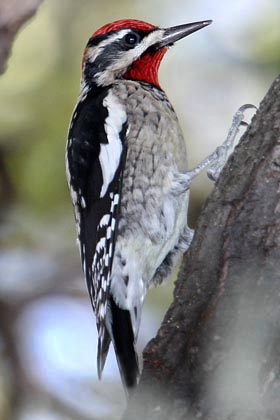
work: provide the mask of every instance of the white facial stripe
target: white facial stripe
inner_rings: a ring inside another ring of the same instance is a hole
[[[164,30],[160,29],[158,29],[153,31],[144,38],[141,44],[144,46],[144,50],[141,52],[143,52],[148,48],[153,45],[162,40],[164,34]]]
[[[127,51],[121,51],[121,57],[116,57],[115,61],[110,66],[110,70],[117,71],[127,67],[134,61],[142,55],[148,48],[161,40],[163,36],[164,30],[155,30],[143,38],[141,42],[133,48]]]
[[[127,51],[120,51],[120,54],[117,54],[113,57],[109,67],[98,72],[97,72],[95,76],[97,84],[101,86],[103,85],[107,85],[113,82],[117,74],[121,74],[138,58],[145,52],[148,48],[156,43],[161,41],[164,34],[164,29],[156,29],[145,36],[141,42],[133,48]],[[123,29],[112,35],[108,38],[100,43],[97,47],[89,49],[88,53],[88,57],[89,61],[93,62],[103,51],[105,47],[113,42],[123,38],[126,34],[130,33],[130,29]]]
[[[122,38],[131,31],[129,30],[131,29],[124,29],[116,33],[114,33],[110,36],[102,41],[95,47],[88,48],[88,53],[87,57],[89,61],[93,63],[96,59],[103,51],[105,47],[113,42],[118,40]]]
[[[113,179],[118,168],[123,147],[119,135],[122,129],[123,125],[127,121],[127,116],[123,105],[121,105],[114,94],[110,91],[103,101],[103,106],[107,108],[108,112],[108,116],[105,121],[105,129],[108,140],[108,144],[101,144],[99,159],[102,171],[103,183],[100,195],[101,199],[105,195],[109,185]]]

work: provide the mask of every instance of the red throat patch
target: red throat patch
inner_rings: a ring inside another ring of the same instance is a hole
[[[158,87],[160,87],[158,79],[158,72],[161,61],[167,50],[167,48],[163,48],[153,53],[147,53],[142,56],[134,62],[130,68],[123,76],[126,79],[128,79],[150,83]]]

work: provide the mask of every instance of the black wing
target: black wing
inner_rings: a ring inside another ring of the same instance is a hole
[[[72,122],[70,126],[67,150],[68,180],[73,199],[83,269],[92,303],[96,316],[99,337],[98,354],[98,371],[100,376],[104,365],[110,342],[110,338],[105,325],[105,320],[110,282],[110,277],[120,209],[122,180],[126,157],[125,134],[127,130],[127,124],[124,120],[118,135],[122,146],[116,151],[120,155],[115,157],[118,164],[114,173],[110,173],[109,182],[104,173],[104,161],[102,168],[101,149],[109,145],[108,134],[106,130],[106,121],[109,116],[108,107],[104,105],[110,93],[108,89],[104,88],[97,91],[89,92],[77,106],[74,112]]]

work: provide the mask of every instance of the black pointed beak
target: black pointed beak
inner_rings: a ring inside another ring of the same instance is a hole
[[[180,39],[185,37],[211,24],[213,20],[208,20],[204,21],[196,22],[191,23],[163,29],[163,38],[153,46],[153,48],[158,49],[172,45],[172,44]]]

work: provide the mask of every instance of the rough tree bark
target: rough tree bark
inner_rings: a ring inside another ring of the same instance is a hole
[[[268,92],[248,129],[226,165],[202,212],[192,245],[184,259],[174,291],[174,299],[155,338],[148,344],[144,352],[144,368],[139,386],[130,400],[123,419],[127,420],[140,419],[159,420],[172,419],[237,420],[280,419],[280,217],[280,77],[278,77]]]

